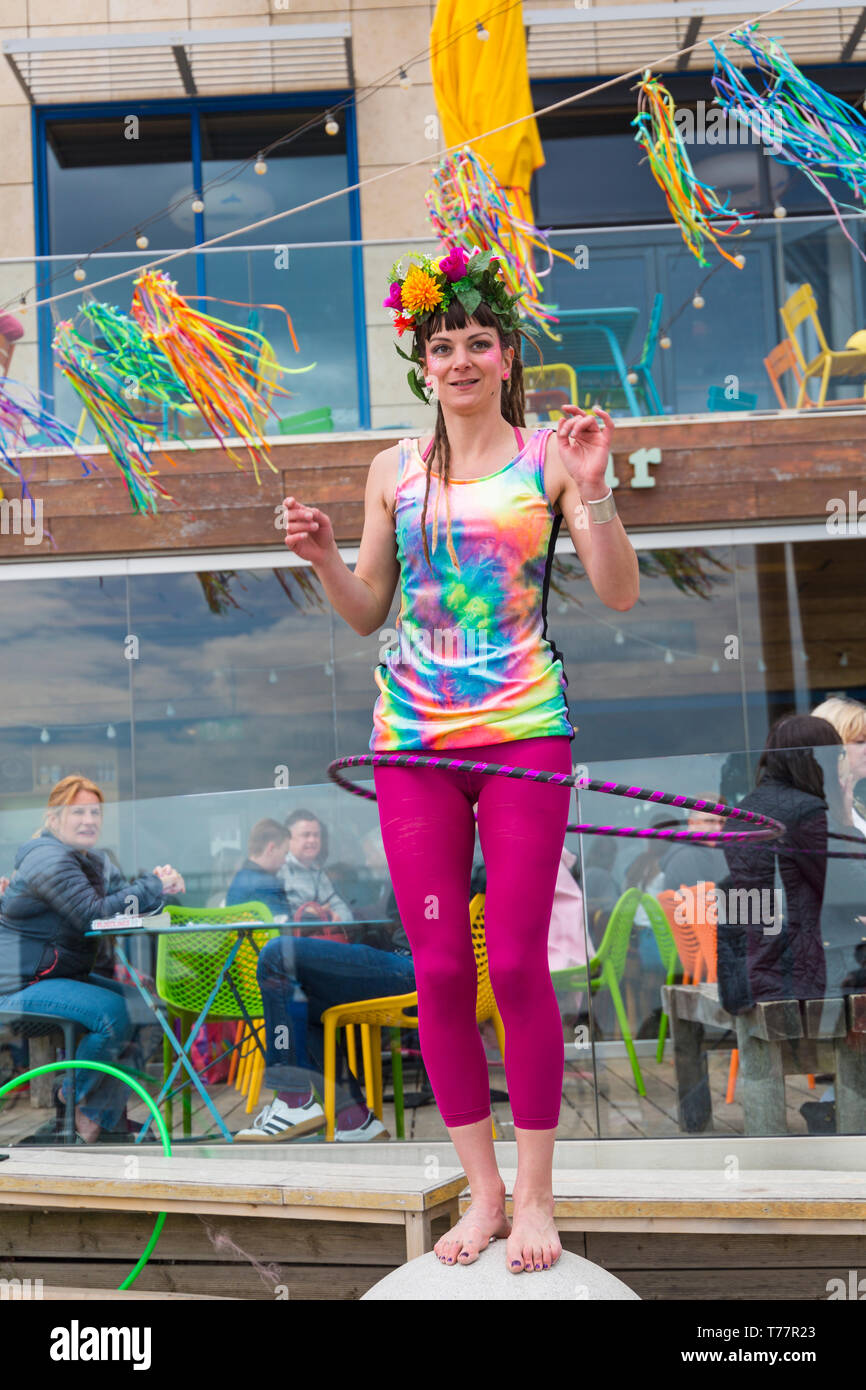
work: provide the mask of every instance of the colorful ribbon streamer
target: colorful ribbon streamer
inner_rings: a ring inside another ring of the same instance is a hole
[[[135,398],[112,367],[112,353],[97,348],[76,331],[70,319],[57,323],[53,345],[56,363],[78,396],[123,478],[136,512],[156,511],[156,494],[174,500],[164,487],[158,483],[146,449],[146,442],[157,438],[158,425],[138,419],[132,404]]]
[[[854,108],[808,79],[791,59],[778,38],[757,36],[753,25],[730,35],[734,42],[746,50],[764,85],[760,92],[726,55],[724,46],[709,42],[716,59],[712,82],[719,104],[759,136],[774,158],[799,170],[830,204],[843,232],[865,261],[866,257],[848,232],[839,210],[840,206],[862,214],[866,183],[866,118]],[[860,206],[835,201],[824,183],[833,177],[845,182],[860,201]]]
[[[521,295],[521,308],[552,340],[561,341],[547,326],[548,321],[558,322],[556,314],[541,301],[542,278],[549,274],[556,255],[573,266],[572,258],[550,246],[546,234],[526,219],[522,190],[517,187],[505,188],[499,184],[490,165],[471,147],[465,146],[441,160],[434,172],[433,181],[424,198],[435,232],[449,249],[461,244],[465,249],[493,250],[500,265],[502,279],[511,295]],[[532,247],[538,247],[548,255],[547,269],[535,272]]]
[[[702,266],[710,266],[705,254],[705,240],[709,240],[726,260],[740,268],[742,264],[724,248],[719,238],[748,235],[750,228],[743,226],[750,214],[741,214],[729,206],[729,199],[721,202],[715,190],[696,177],[683,140],[675,124],[676,107],[673,98],[660,79],[647,73],[638,87],[638,113],[631,125],[637,126],[636,141],[644,147],[652,174],[663,191],[669,211],[689,248]]]
[[[0,468],[14,476],[21,486],[23,499],[34,502],[17,456],[19,452],[48,447],[73,452],[81,461],[85,476],[98,469],[94,462],[78,450],[74,432],[42,405],[37,394],[25,385],[7,377],[0,377]]]
[[[268,457],[270,448],[260,429],[271,408],[270,393],[291,394],[273,381],[274,373],[291,370],[277,366],[271,346],[261,334],[250,329],[240,330],[230,324],[192,309],[165,272],[145,270],[136,280],[131,312],[147,338],[164,354],[223,449],[240,469],[244,465],[225,440],[232,435],[242,439],[252,460],[256,481],[260,483],[259,464],[265,462],[273,473],[279,472]],[[297,344],[289,318],[289,326],[295,348]]]

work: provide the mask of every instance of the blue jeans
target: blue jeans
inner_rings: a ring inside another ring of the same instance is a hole
[[[49,1012],[74,1020],[87,1030],[76,1051],[76,1060],[102,1061],[116,1066],[120,1054],[133,1038],[134,1020],[143,1021],[136,991],[114,980],[92,974],[86,981],[63,978],[39,981],[17,992],[0,997],[0,1008],[19,1011],[23,1015],[33,1012]],[[113,1130],[118,1127],[130,1094],[129,1088],[117,1079],[89,1069],[77,1069],[74,1074],[76,1100],[85,1116],[105,1129]],[[58,1073],[65,1093],[69,1093],[70,1073]]]
[[[265,1083],[277,1090],[305,1091],[314,1083],[322,1095],[324,1090],[324,1029],[319,1020],[323,1012],[335,1004],[415,992],[415,977],[412,959],[369,947],[303,937],[281,936],[267,943],[259,955],[257,975],[264,1007],[266,1042]],[[349,1068],[343,1043],[337,1048],[336,1111],[366,1101],[361,1086]],[[297,983],[307,996],[306,1044],[308,1067],[298,1066],[289,1008]]]

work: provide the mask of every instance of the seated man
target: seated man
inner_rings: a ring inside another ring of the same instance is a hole
[[[324,1029],[320,1021],[322,1013],[335,1004],[415,992],[414,966],[408,948],[397,943],[406,936],[397,921],[391,951],[331,940],[283,935],[267,943],[259,955],[257,974],[264,1007],[266,1054],[265,1083],[276,1089],[275,1099],[260,1112],[251,1128],[236,1133],[235,1142],[273,1142],[292,1139],[325,1127],[325,1112],[313,1094],[311,1082],[324,1095]],[[337,1048],[336,1103],[336,1141],[361,1142],[389,1139],[389,1133],[367,1106],[359,1081],[350,1071],[343,1043]]]
[[[314,813],[298,808],[287,818],[284,831],[289,836],[288,848],[280,873],[280,879],[289,904],[289,914],[292,918],[303,905],[313,903],[326,908],[332,920],[339,922],[353,921],[353,913],[336,891],[329,877],[322,867],[328,857],[327,829]]]
[[[259,821],[252,827],[248,842],[248,857],[234,876],[226,894],[225,903],[229,906],[251,901],[260,902],[269,908],[274,917],[288,917],[290,906],[278,873],[288,852],[290,834],[277,820],[266,818]]]

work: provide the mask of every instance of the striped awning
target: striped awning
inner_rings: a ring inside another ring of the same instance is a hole
[[[528,61],[530,77],[613,76],[644,64],[656,70],[710,69],[713,65],[711,51],[705,46],[678,60],[658,61],[666,55],[744,23],[763,9],[758,0],[685,0],[681,3],[656,3],[650,2],[543,9],[524,8],[524,19],[528,32]],[[866,9],[862,0],[808,0],[804,3],[761,23],[761,33],[780,36],[790,56],[800,65],[866,61]]]
[[[155,31],[131,34],[92,34],[3,41],[2,52],[32,104],[238,94],[269,94],[295,90],[344,89],[353,87],[350,23],[275,25],[265,27],[190,31]]]

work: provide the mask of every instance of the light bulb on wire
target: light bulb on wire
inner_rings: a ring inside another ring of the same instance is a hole
[[[697,292],[692,299],[692,304],[695,309],[698,310],[702,309],[705,305],[705,299]]]
[[[774,207],[773,214],[776,219],[784,219],[787,215],[787,209],[780,204],[779,204]]]
[[[136,238],[136,247],[141,250],[146,250],[149,245],[149,238],[143,233],[139,233]]]
[[[196,214],[200,214],[204,212],[205,205],[201,197],[196,197],[191,204],[192,211]]]
[[[615,634],[614,641],[616,645],[624,645],[625,640],[624,636],[621,630],[617,629]]]
[[[401,89],[408,90],[411,85],[411,80],[405,68],[401,68],[399,74],[399,85]]]
[[[659,346],[664,350],[670,349],[671,345],[671,340],[668,335],[664,335],[659,340]]]
[[[664,662],[667,664],[672,664],[675,662],[675,658],[671,650],[667,649],[664,656]]]
[[[481,41],[487,41],[490,37],[489,33],[483,25],[481,20],[476,20],[476,37]]]
[[[73,278],[79,282],[84,281],[86,277],[86,273],[83,267],[79,265],[73,271]]]
[[[339,132],[340,127],[333,114],[330,111],[326,113],[324,128],[326,133],[330,136],[336,136]]]
[[[268,165],[260,152],[254,165],[254,172],[258,175],[262,175],[266,174]]]

